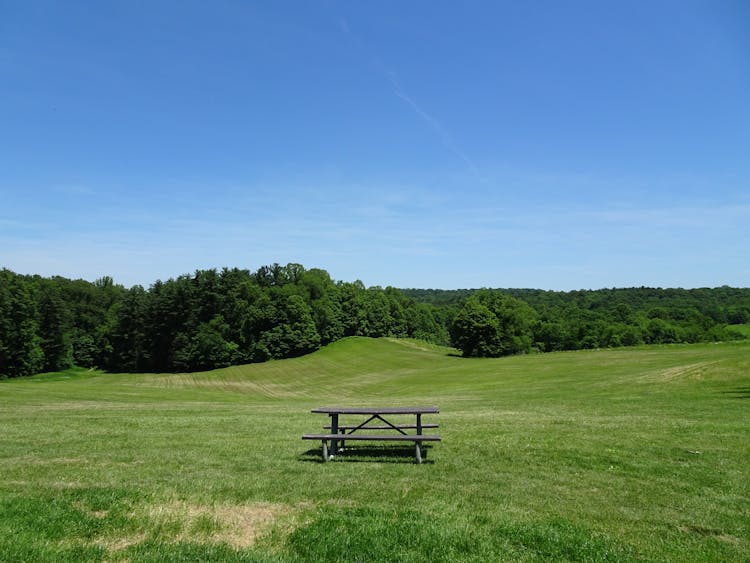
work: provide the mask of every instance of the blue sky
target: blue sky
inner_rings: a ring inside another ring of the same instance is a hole
[[[743,1],[528,2],[472,1],[136,2],[0,1],[0,266],[19,272],[90,279],[108,275],[126,286],[151,283],[203,268],[230,266],[252,269],[275,262],[324,268],[337,280],[420,288],[525,287],[561,290],[631,286],[690,287],[750,284],[750,5]]]

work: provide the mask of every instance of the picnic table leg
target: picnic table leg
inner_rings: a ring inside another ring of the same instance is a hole
[[[323,462],[327,462],[329,458],[328,453],[327,441],[323,439],[322,444],[322,448]]]
[[[415,447],[416,461],[417,465],[422,463],[422,453],[421,442],[415,442]]]
[[[422,435],[423,433],[421,413],[416,413],[416,424],[417,428],[416,431],[417,435]],[[423,457],[426,457],[427,453],[426,448],[422,449],[421,442],[417,442],[417,449],[419,452],[418,463],[421,463]]]
[[[331,434],[336,436],[339,432],[338,423],[338,413],[333,413],[329,416],[331,416]],[[336,456],[334,455],[339,452],[337,448],[338,444],[337,440],[333,439],[331,441],[331,457]]]

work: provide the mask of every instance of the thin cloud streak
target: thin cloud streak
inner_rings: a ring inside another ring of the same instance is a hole
[[[438,119],[423,109],[412,96],[408,94],[402,86],[395,72],[381,61],[379,57],[372,54],[358,35],[353,32],[347,20],[342,17],[338,17],[338,26],[342,33],[355,43],[358,48],[366,53],[390,84],[394,95],[406,103],[417,116],[421,119],[437,134],[443,147],[461,160],[467,167],[470,173],[481,182],[481,176],[477,167],[473,162],[458,146],[450,134]]]
[[[385,73],[391,84],[395,95],[409,105],[415,113],[429,125],[438,135],[441,141],[442,145],[465,163],[472,174],[476,177],[481,179],[478,169],[469,157],[461,150],[457,146],[452,137],[438,119],[428,113],[409,95],[405,92],[400,83],[395,72],[385,68]]]

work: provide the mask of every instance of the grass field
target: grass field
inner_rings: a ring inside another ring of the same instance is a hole
[[[750,338],[750,324],[742,324],[740,325],[730,325],[730,329],[743,335],[747,338]]]
[[[0,561],[166,561],[181,560],[294,561],[298,560],[497,561],[579,560],[602,561],[750,561],[750,343],[653,347],[522,356],[490,360],[461,358],[444,349],[409,341],[344,339],[307,357],[195,374],[117,375],[77,370],[0,383]],[[442,413],[424,421],[438,421],[443,441],[431,448],[426,463],[414,465],[412,449],[386,447],[322,464],[318,444],[300,440],[301,433],[319,431],[326,418],[309,412],[312,407],[331,405],[439,405]]]

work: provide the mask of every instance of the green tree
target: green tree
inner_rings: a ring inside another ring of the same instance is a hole
[[[366,335],[362,330],[366,323],[365,296],[365,288],[363,283],[359,280],[352,282],[340,282],[337,287],[340,306],[342,314],[341,320],[344,336]]]
[[[291,295],[277,304],[277,321],[271,329],[263,333],[260,344],[267,350],[273,358],[285,358],[299,356],[316,350],[320,344],[320,337],[315,327],[310,308],[299,295]]]
[[[57,285],[51,281],[43,280],[39,289],[39,315],[38,330],[40,338],[40,345],[44,354],[44,363],[43,370],[48,371],[58,371],[70,367],[73,363],[73,349],[69,329],[68,312]]]
[[[466,302],[454,319],[450,329],[450,335],[453,346],[461,350],[464,356],[489,357],[501,355],[498,344],[499,338],[499,323],[497,318],[489,308],[479,302],[476,298],[470,297]]]
[[[44,353],[41,346],[41,339],[38,335],[37,310],[31,283],[6,269],[0,271],[0,375],[8,377],[28,376],[39,372],[44,366]]]
[[[526,352],[530,351],[532,340],[531,326],[536,314],[526,303],[501,292],[484,290],[468,298],[463,307],[455,317],[451,326],[451,338],[454,346],[460,349],[464,356],[495,357]]]
[[[678,333],[674,325],[658,317],[651,320],[646,327],[645,338],[646,343],[652,344],[673,343],[679,342]]]
[[[149,294],[140,286],[134,286],[124,294],[123,301],[112,308],[113,322],[104,333],[103,338],[107,345],[108,350],[103,363],[108,369],[116,371],[137,372],[153,369],[150,360],[150,351],[151,347],[147,340],[147,329],[149,301]]]
[[[317,269],[311,269],[303,273],[299,279],[300,285],[310,306],[314,322],[322,344],[324,345],[340,339],[344,334],[343,314],[341,308],[340,297],[338,288],[325,270]]]
[[[540,351],[549,352],[563,350],[565,346],[565,329],[561,323],[553,321],[540,321],[534,322],[533,331],[535,344]]]
[[[175,339],[174,348],[174,361],[173,368],[177,370],[192,371],[201,371],[230,366],[236,361],[239,347],[236,343],[227,340],[228,326],[221,315],[217,315],[207,323],[202,323],[198,328],[196,333],[190,339],[180,332]]]

